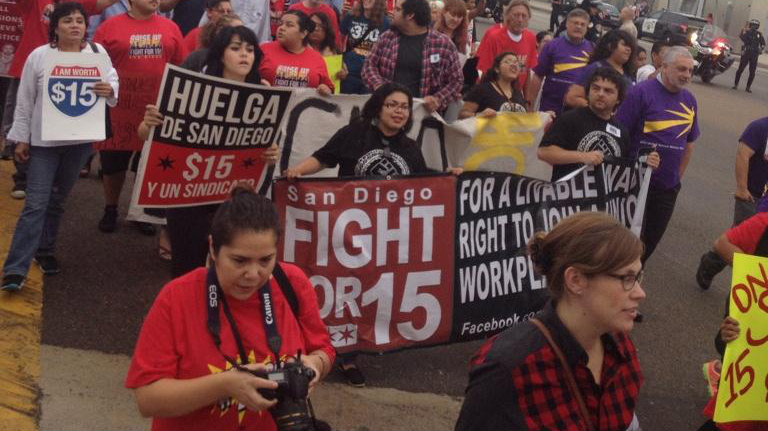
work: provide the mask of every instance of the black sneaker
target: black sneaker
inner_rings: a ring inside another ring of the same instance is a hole
[[[23,286],[25,280],[25,276],[16,274],[8,274],[3,277],[2,281],[2,285],[0,286],[0,290],[8,292],[17,292],[21,290]]]
[[[139,222],[135,221],[131,223],[144,235],[149,236],[154,236],[156,233],[156,229],[154,225],[149,223],[143,222]]]
[[[697,283],[702,290],[706,290],[710,288],[713,279],[712,277],[708,277],[704,270],[706,254],[701,257],[700,263],[697,269],[696,275],[696,279]]]
[[[118,215],[117,208],[113,206],[106,206],[102,217],[98,224],[98,228],[101,232],[108,233],[114,232],[117,228],[117,221]]]
[[[55,257],[51,255],[47,255],[43,256],[37,255],[39,256],[35,256],[33,261],[39,266],[41,270],[44,275],[54,275],[59,273],[60,271],[59,263]]]
[[[345,368],[341,365],[339,365],[339,369],[346,379],[348,383],[352,386],[357,387],[365,387],[366,383],[365,377],[357,365],[352,365],[351,367]]]
[[[746,88],[745,91],[748,93],[752,93],[751,89],[750,88]]]

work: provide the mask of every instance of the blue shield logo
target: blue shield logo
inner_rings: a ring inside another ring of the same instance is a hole
[[[100,79],[86,78],[88,79],[55,76],[51,76],[48,85],[48,94],[51,101],[58,110],[69,117],[78,117],[88,112],[96,103],[98,96],[93,92],[92,88],[95,83],[100,82]]]

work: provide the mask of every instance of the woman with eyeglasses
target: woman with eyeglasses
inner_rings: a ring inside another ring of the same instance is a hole
[[[531,319],[508,329],[492,339],[473,357],[466,397],[456,427],[457,431],[489,429],[542,430],[617,430],[640,429],[634,412],[643,378],[634,345],[627,334],[633,327],[638,308],[646,295],[642,286],[643,272],[641,261],[644,243],[620,222],[608,214],[596,212],[581,212],[562,220],[549,233],[537,232],[528,245],[529,254],[538,272],[546,276],[550,299],[541,311]]]
[[[420,149],[414,140],[408,137],[407,133],[412,125],[412,97],[407,87],[396,83],[387,83],[378,88],[371,96],[363,107],[361,115],[350,124],[341,128],[327,143],[310,157],[285,171],[284,175],[291,179],[316,173],[324,169],[339,166],[338,177],[351,176],[385,176],[418,174],[429,171]]]
[[[314,30],[308,35],[309,46],[319,53],[323,56],[330,56],[338,54],[337,42],[331,26],[330,20],[327,15],[321,12],[315,12],[310,17],[314,24]]]
[[[363,107],[361,116],[339,130],[325,145],[299,164],[284,171],[283,175],[290,179],[313,174],[327,168],[339,167],[338,177],[355,176],[359,177],[374,176],[400,176],[432,172],[427,166],[421,150],[415,141],[406,135],[412,125],[412,113],[413,101],[409,88],[397,83],[386,83],[373,92],[371,96]],[[356,354],[340,355],[340,370],[350,385],[357,387],[365,386],[365,377],[356,363]],[[463,171],[459,168],[450,168],[449,172],[458,175]]]
[[[483,75],[482,80],[469,91],[464,98],[464,103],[459,115],[460,119],[476,116],[483,117],[490,117],[495,116],[497,112],[526,112],[526,104],[524,96],[518,88],[517,81],[520,70],[520,60],[514,52],[505,52],[496,57],[491,67]]]

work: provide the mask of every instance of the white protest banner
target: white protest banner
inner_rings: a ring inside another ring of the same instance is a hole
[[[422,99],[414,99],[413,116],[413,125],[407,134],[420,145],[428,167],[437,171],[443,171],[449,167],[464,167],[469,170],[478,170],[514,173],[548,181],[551,177],[551,167],[537,158],[537,147],[549,118],[547,114],[541,113],[524,114],[512,113],[499,115],[494,119],[471,118],[448,124],[438,114],[430,114],[424,109]],[[302,89],[294,91],[282,131],[282,157],[275,176],[289,167],[297,164],[325,145],[334,134],[361,113],[363,106],[370,96],[346,95],[323,97],[313,90]],[[324,170],[314,176],[326,177],[335,175],[335,170]],[[469,161],[473,166],[464,166]]]
[[[106,99],[95,95],[92,88],[95,83],[105,81],[110,68],[110,60],[106,53],[73,53],[56,51],[46,58],[44,66],[44,74],[41,139],[46,140],[68,141],[73,140],[90,140],[97,141],[105,139]]]

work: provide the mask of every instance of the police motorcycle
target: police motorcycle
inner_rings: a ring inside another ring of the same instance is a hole
[[[694,75],[698,75],[704,83],[709,83],[715,76],[724,72],[736,61],[732,55],[732,47],[726,34],[723,30],[716,26],[711,24],[706,24],[701,30],[691,33],[690,38],[691,47],[690,49],[696,63],[694,69]]]

